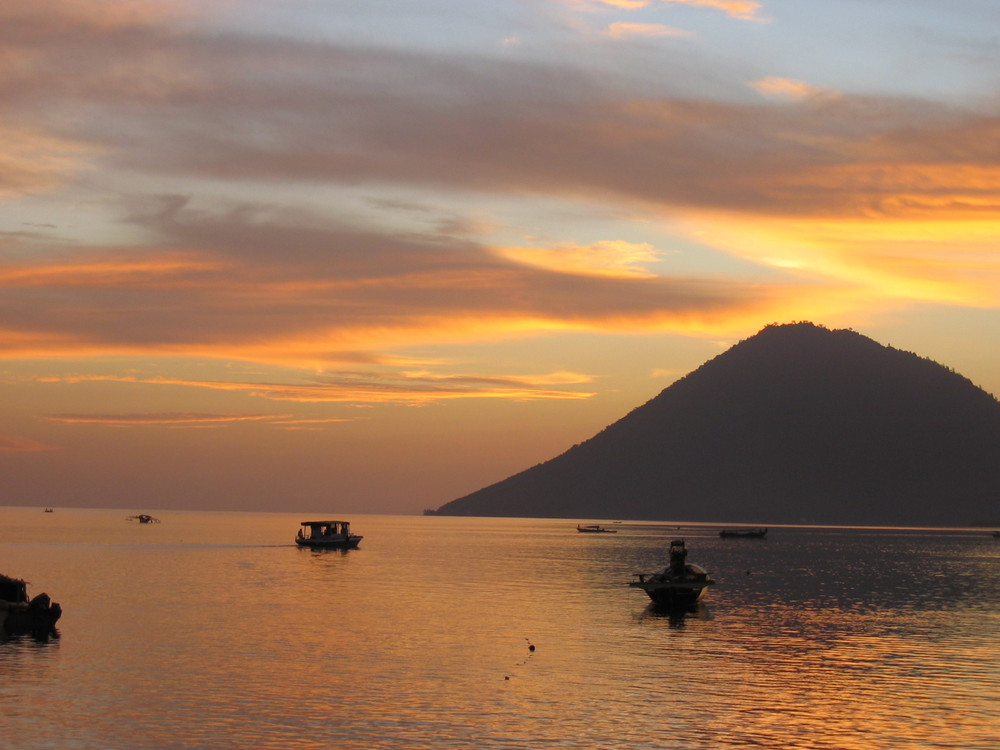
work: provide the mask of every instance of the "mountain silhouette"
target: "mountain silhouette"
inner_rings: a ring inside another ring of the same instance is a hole
[[[996,522],[1000,514],[1000,402],[968,379],[929,359],[882,345],[851,330],[831,330],[808,322],[769,326],[696,369],[600,433],[551,460],[441,506],[437,515],[612,518],[733,523],[806,523],[860,525],[964,525]]]

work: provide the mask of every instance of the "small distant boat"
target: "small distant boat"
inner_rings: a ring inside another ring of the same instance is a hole
[[[0,574],[0,631],[7,634],[45,634],[51,632],[62,613],[60,605],[51,601],[50,597],[44,592],[29,600],[26,581]]]
[[[159,519],[147,514],[139,514],[126,517],[126,520],[137,521],[141,524],[160,523]]]
[[[301,522],[301,527],[295,539],[297,546],[317,549],[355,549],[364,537],[350,533],[350,521],[326,520],[323,521],[309,521]]]
[[[767,527],[758,529],[724,529],[719,532],[720,538],[754,538],[759,539],[765,537],[768,531]]]
[[[578,524],[576,528],[579,533],[617,533],[617,530],[613,529],[609,529],[600,525],[595,524],[589,525],[580,525]]]
[[[55,511],[51,508],[45,508],[43,512],[48,513],[52,513]]]
[[[662,571],[650,574],[635,573],[637,580],[629,583],[630,587],[644,590],[654,604],[669,607],[688,607],[697,603],[706,593],[707,588],[715,584],[714,580],[710,579],[706,570],[699,565],[686,562],[687,552],[683,539],[671,541],[669,549],[669,563]]]

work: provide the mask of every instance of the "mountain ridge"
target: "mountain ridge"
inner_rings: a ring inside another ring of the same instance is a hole
[[[1000,401],[961,375],[929,359],[882,345],[849,329],[833,330],[803,322],[768,326],[692,371],[594,436],[550,460],[445,504],[435,512],[442,515],[621,518],[739,523],[815,523],[879,525],[965,525],[1000,514]]]

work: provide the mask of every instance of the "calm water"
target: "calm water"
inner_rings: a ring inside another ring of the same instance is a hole
[[[615,535],[577,535],[573,521],[372,516],[350,518],[364,539],[358,551],[317,553],[293,547],[299,515],[160,512],[161,525],[134,526],[123,511],[0,508],[0,572],[29,579],[33,595],[45,590],[64,607],[58,637],[42,642],[23,637],[0,643],[0,745],[20,748],[523,748],[934,748],[995,750],[1000,734],[1000,546],[984,532],[772,529],[767,540],[720,540],[713,529],[623,523]],[[645,595],[624,586],[634,572],[662,567],[669,539],[679,536],[718,582],[698,612],[679,618],[650,612]]]

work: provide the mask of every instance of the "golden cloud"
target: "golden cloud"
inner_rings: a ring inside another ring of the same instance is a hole
[[[154,257],[140,258],[129,258],[102,252],[89,259],[79,257],[72,262],[58,261],[46,261],[33,265],[23,264],[0,264],[0,284],[12,288],[45,287],[49,288],[98,287],[140,287],[147,283],[153,283],[162,286],[191,275],[225,270],[227,264],[190,253],[171,252],[157,252]]]
[[[679,4],[720,10],[730,16],[743,20],[760,20],[757,14],[761,7],[761,3],[750,0],[660,0],[660,2],[671,4]]]
[[[791,99],[802,99],[820,97],[834,98],[841,96],[838,92],[826,88],[813,86],[799,80],[780,77],[766,77],[750,83],[751,87],[760,93],[769,96]]]
[[[493,376],[440,374],[427,371],[396,372],[392,371],[344,371],[324,374],[312,382],[298,383],[219,381],[183,379],[178,378],[99,375],[49,376],[37,380],[50,384],[76,384],[90,382],[125,383],[157,387],[172,386],[235,392],[269,400],[308,403],[408,404],[417,405],[455,399],[566,400],[587,399],[596,394],[590,392],[558,390],[552,386],[571,386],[590,382],[589,376],[567,372],[558,372],[532,376]],[[70,423],[139,424],[217,423],[235,421],[275,420],[288,425],[292,415],[171,414],[97,415],[92,414],[50,415],[49,420]],[[313,424],[337,420],[308,420]]]
[[[131,413],[129,414],[57,414],[45,416],[45,420],[66,424],[98,424],[119,426],[124,425],[134,426],[143,425],[168,425],[172,426],[218,424],[237,422],[255,422],[287,419],[292,415],[210,414],[182,413]]]
[[[599,4],[626,10],[635,10],[645,8],[651,5],[656,1],[666,4],[688,5],[693,7],[708,8],[722,11],[728,15],[743,20],[760,20],[757,14],[761,7],[761,3],[751,0],[594,0]],[[572,4],[580,5],[578,1]]]
[[[667,37],[690,36],[693,32],[661,24],[616,22],[609,25],[606,31],[606,35],[619,39],[637,37]]]
[[[660,261],[660,253],[648,243],[634,243],[613,240],[599,242],[585,246],[566,244],[550,248],[514,247],[497,247],[492,250],[499,256],[518,263],[568,274],[579,274],[623,278],[651,278],[656,276],[644,268],[644,264]]]
[[[771,218],[712,214],[690,223],[711,234],[711,242],[740,257],[811,278],[836,280],[854,290],[854,295],[866,295],[873,307],[903,300],[953,304],[974,307],[996,307],[1000,285],[1000,255],[996,250],[996,237],[1000,235],[1000,216],[987,220],[901,219]]]

